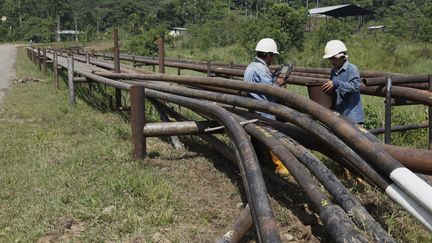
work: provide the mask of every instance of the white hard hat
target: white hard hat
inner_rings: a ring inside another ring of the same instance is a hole
[[[335,57],[340,58],[338,57],[344,56],[348,57],[347,55],[342,53],[347,51],[347,49],[345,45],[342,41],[338,40],[330,40],[326,45],[324,50],[324,54],[323,58],[327,59],[328,58]]]
[[[264,38],[259,41],[256,46],[255,51],[266,53],[268,53],[279,54],[279,52],[277,50],[277,45],[275,41],[273,39],[269,38]]]

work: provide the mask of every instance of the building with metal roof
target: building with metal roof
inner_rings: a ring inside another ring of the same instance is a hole
[[[328,16],[336,18],[342,17],[355,16],[369,15],[374,14],[374,12],[370,10],[351,4],[346,4],[342,5],[338,5],[325,7],[315,8],[309,10],[309,15],[312,16]]]

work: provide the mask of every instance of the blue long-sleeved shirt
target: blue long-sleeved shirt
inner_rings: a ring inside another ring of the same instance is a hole
[[[251,83],[260,83],[272,85],[277,85],[276,82],[277,77],[272,74],[268,66],[265,61],[257,57],[247,66],[244,75],[244,80]],[[249,93],[250,96],[258,100],[269,101],[275,101],[275,99],[258,93]],[[272,115],[261,112],[256,112],[266,117],[272,119],[276,118]]]
[[[347,117],[351,120],[356,123],[364,123],[365,117],[362,106],[359,88],[361,84],[359,71],[357,67],[353,64],[349,63],[348,59],[339,70],[332,69],[330,78],[333,82],[334,87],[336,95],[335,100],[335,105],[334,110]]]

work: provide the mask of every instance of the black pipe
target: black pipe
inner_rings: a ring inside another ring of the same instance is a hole
[[[304,164],[324,186],[343,209],[347,213],[352,216],[359,225],[360,228],[364,227],[374,238],[378,242],[395,242],[395,240],[386,233],[378,222],[376,222],[363,206],[350,193],[330,170],[317,158],[309,151],[298,143],[298,142],[287,136],[273,129],[263,126],[263,129],[276,138],[294,154],[300,162]]]
[[[274,216],[270,204],[261,170],[259,166],[258,160],[254,151],[251,143],[246,133],[230,114],[222,108],[211,103],[160,92],[152,90],[147,90],[146,95],[153,98],[170,101],[192,109],[197,110],[212,117],[220,123],[225,125],[234,145],[237,159],[240,170],[248,199],[249,204],[252,210],[252,214],[257,231],[258,237],[262,242],[281,242]]]
[[[340,207],[333,204],[329,198],[323,193],[310,175],[307,170],[294,156],[288,149],[275,138],[268,133],[263,128],[251,123],[244,126],[246,130],[249,134],[268,147],[283,163],[311,201],[314,207],[318,212],[324,224],[327,231],[335,242],[368,242],[364,237],[358,233],[354,224]],[[244,121],[244,119],[237,119],[240,121]]]

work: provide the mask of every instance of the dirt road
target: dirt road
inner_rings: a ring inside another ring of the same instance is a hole
[[[15,45],[7,44],[2,44],[4,45],[0,45],[0,104],[1,104],[4,94],[5,91],[10,84],[12,80],[15,76],[15,64],[17,49]]]

